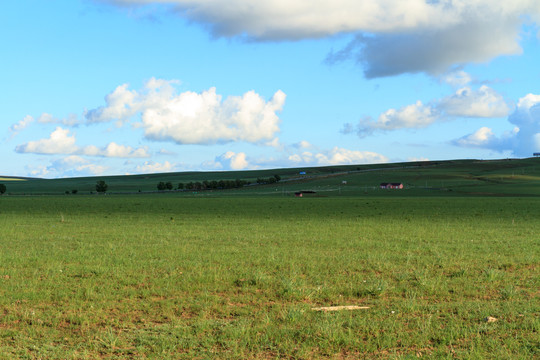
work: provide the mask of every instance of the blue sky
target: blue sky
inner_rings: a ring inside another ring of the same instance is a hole
[[[540,149],[540,3],[536,0],[501,2],[497,0],[381,0],[376,2],[355,0],[288,1],[208,0],[22,0],[5,2],[0,16],[1,72],[0,148],[3,158],[0,175],[29,176],[49,178],[201,170],[235,170],[467,158],[488,159],[531,156]]]

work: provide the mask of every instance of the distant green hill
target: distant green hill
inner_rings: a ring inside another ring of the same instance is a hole
[[[445,196],[468,196],[472,195],[495,196],[540,196],[540,158],[528,158],[524,159],[434,161],[363,165],[334,166],[243,171],[213,172],[186,172],[134,175],[89,177],[54,179],[41,179],[1,176],[0,182],[7,185],[7,195],[40,194],[94,194],[96,181],[103,180],[108,184],[108,193],[113,194],[142,193],[157,193],[157,183],[162,182],[171,182],[176,190],[179,183],[183,184],[224,180],[245,180],[251,184],[238,189],[190,191],[164,191],[184,196],[243,196],[260,195],[291,196],[300,191],[311,191],[310,196]],[[399,190],[380,189],[380,183],[403,183],[404,189]],[[282,181],[271,184],[261,185],[257,184],[257,179],[266,179],[278,174]]]

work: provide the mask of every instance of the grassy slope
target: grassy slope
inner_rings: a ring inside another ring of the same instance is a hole
[[[121,358],[199,359],[208,358],[300,358],[391,358],[425,356],[432,358],[529,359],[539,356],[538,267],[540,221],[537,215],[540,198],[463,197],[323,198],[306,199],[257,197],[211,198],[145,195],[139,196],[112,196],[2,197],[0,203],[0,359],[25,358],[70,359]],[[311,311],[312,306],[353,305],[370,306],[369,310],[323,313]],[[499,319],[493,323],[483,321],[488,315]]]
[[[315,190],[321,195],[369,195],[396,194],[395,192],[379,191],[377,186],[382,182],[403,182],[407,189],[398,194],[415,196],[436,195],[531,195],[536,196],[540,195],[540,159],[536,158],[486,161],[466,160],[369,165],[339,166],[311,168],[283,169],[252,171],[170,173],[141,175],[56,179],[52,180],[38,179],[28,179],[24,181],[5,181],[11,194],[59,194],[76,189],[79,194],[88,194],[95,191],[96,180],[106,180],[110,193],[147,192],[155,192],[157,183],[171,181],[175,187],[180,182],[184,183],[207,180],[246,179],[254,182],[258,177],[265,178],[278,174],[284,179],[281,183],[270,186],[255,186],[233,191],[206,193],[204,195],[262,195],[290,193],[300,190]],[[299,171],[306,171],[307,176],[299,176]],[[347,181],[347,185],[343,186],[342,181]]]

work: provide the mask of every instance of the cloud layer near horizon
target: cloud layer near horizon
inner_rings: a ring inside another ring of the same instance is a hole
[[[330,54],[327,60],[331,62],[351,59],[363,65],[366,77],[370,78],[417,72],[440,73],[456,65],[473,62],[485,62],[497,56],[519,54],[521,50],[519,39],[521,28],[525,22],[540,22],[540,3],[536,0],[516,0],[509,2],[494,0],[473,0],[467,1],[445,0],[434,1],[418,0],[386,0],[372,1],[344,0],[302,1],[289,2],[280,0],[271,0],[254,4],[249,0],[229,0],[226,7],[221,0],[198,1],[194,0],[94,0],[124,7],[139,7],[147,5],[163,5],[173,13],[190,21],[202,24],[215,36],[244,38],[256,41],[287,41],[327,37],[339,34],[353,34],[354,38],[346,47]]]
[[[112,142],[102,148],[93,145],[89,145],[82,148],[76,145],[76,139],[75,135],[70,135],[70,130],[58,127],[50,134],[49,138],[33,141],[17,146],[15,151],[19,153],[28,153],[54,155],[60,154],[65,155],[80,155],[115,158],[145,158],[150,156],[145,148],[139,148],[135,149],[130,146],[125,146]]]

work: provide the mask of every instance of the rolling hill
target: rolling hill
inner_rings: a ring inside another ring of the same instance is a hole
[[[495,196],[540,196],[540,158],[480,160],[458,160],[336,166],[241,171],[213,172],[186,172],[153,174],[46,179],[0,176],[0,182],[7,186],[7,195],[17,195],[94,194],[96,181],[103,180],[108,184],[108,194],[135,194],[156,193],[158,182],[171,182],[176,190],[179,183],[185,184],[196,182],[242,179],[251,184],[241,188],[226,190],[180,191],[174,190],[165,192],[188,196],[210,196],[291,195],[299,191],[313,191],[314,196],[441,196],[467,196],[472,195]],[[386,182],[396,182],[404,184],[403,190],[388,190],[379,188],[379,184]],[[282,179],[278,183],[262,185],[257,184],[257,178],[265,179],[278,174]]]

